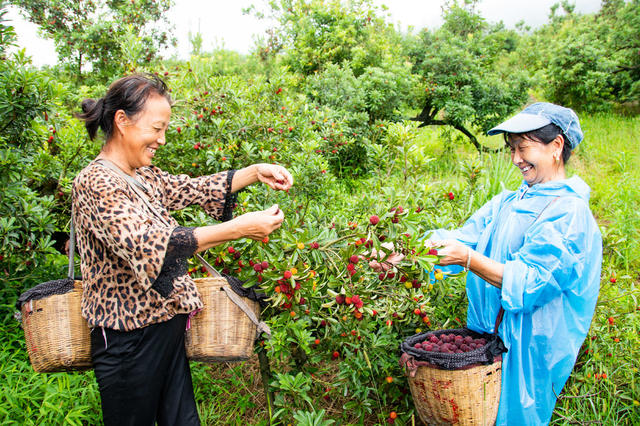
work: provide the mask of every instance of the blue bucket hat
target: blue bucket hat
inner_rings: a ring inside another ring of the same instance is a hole
[[[552,103],[539,102],[528,106],[521,112],[488,131],[488,135],[495,135],[501,133],[524,133],[538,129],[552,123],[558,126],[562,131],[570,143],[571,149],[575,149],[579,145],[583,139],[583,133],[581,129],[577,115],[572,109],[560,106]]]

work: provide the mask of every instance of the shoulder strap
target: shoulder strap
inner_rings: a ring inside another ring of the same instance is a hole
[[[131,176],[125,173],[112,162],[106,159],[98,159],[97,162],[114,171],[120,176],[124,178],[130,188],[143,202],[147,207],[160,221],[160,222],[166,226],[171,226],[162,215],[151,204],[146,196],[141,191],[139,185],[143,185],[141,183]],[[205,267],[212,276],[221,277],[221,274],[200,255],[196,254],[198,259]],[[137,186],[134,182],[138,182]]]
[[[124,178],[130,188],[143,202],[154,215],[166,226],[170,226],[166,220],[151,204],[145,195],[141,191],[139,182],[129,175],[125,173],[111,161],[104,159],[98,159],[97,162],[114,171],[120,176]],[[267,324],[259,320],[255,314],[248,306],[241,297],[236,296],[233,290],[223,287],[223,289],[230,300],[240,308],[257,327],[257,333],[263,332],[269,336],[272,334]],[[221,277],[223,276],[200,255],[196,254],[197,259],[201,262],[207,271],[214,277]]]

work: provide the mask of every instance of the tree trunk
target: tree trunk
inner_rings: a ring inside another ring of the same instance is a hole
[[[481,145],[475,135],[463,126],[457,124],[453,124],[445,120],[436,120],[435,118],[439,111],[433,107],[430,102],[427,102],[421,112],[415,117],[409,119],[412,121],[416,121],[420,122],[419,128],[434,125],[445,125],[450,126],[464,134],[479,152],[496,152],[500,149],[491,149]]]

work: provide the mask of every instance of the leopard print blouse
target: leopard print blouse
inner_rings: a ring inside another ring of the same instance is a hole
[[[82,313],[90,325],[126,331],[165,321],[180,313],[189,313],[203,306],[194,282],[186,272],[173,277],[168,292],[153,284],[161,274],[175,230],[183,230],[168,212],[197,204],[218,221],[229,208],[232,171],[194,178],[184,175],[171,175],[153,166],[138,169],[136,179],[149,188],[148,197],[151,204],[171,226],[164,226],[131,189],[125,180],[114,171],[94,161],[78,174],[73,183],[73,218],[76,229],[78,250],[80,254],[83,285]]]

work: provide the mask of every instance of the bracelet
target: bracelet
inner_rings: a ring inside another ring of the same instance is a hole
[[[464,269],[465,273],[466,272],[470,270],[471,256],[471,248],[469,247],[467,247],[467,261],[466,266]]]

